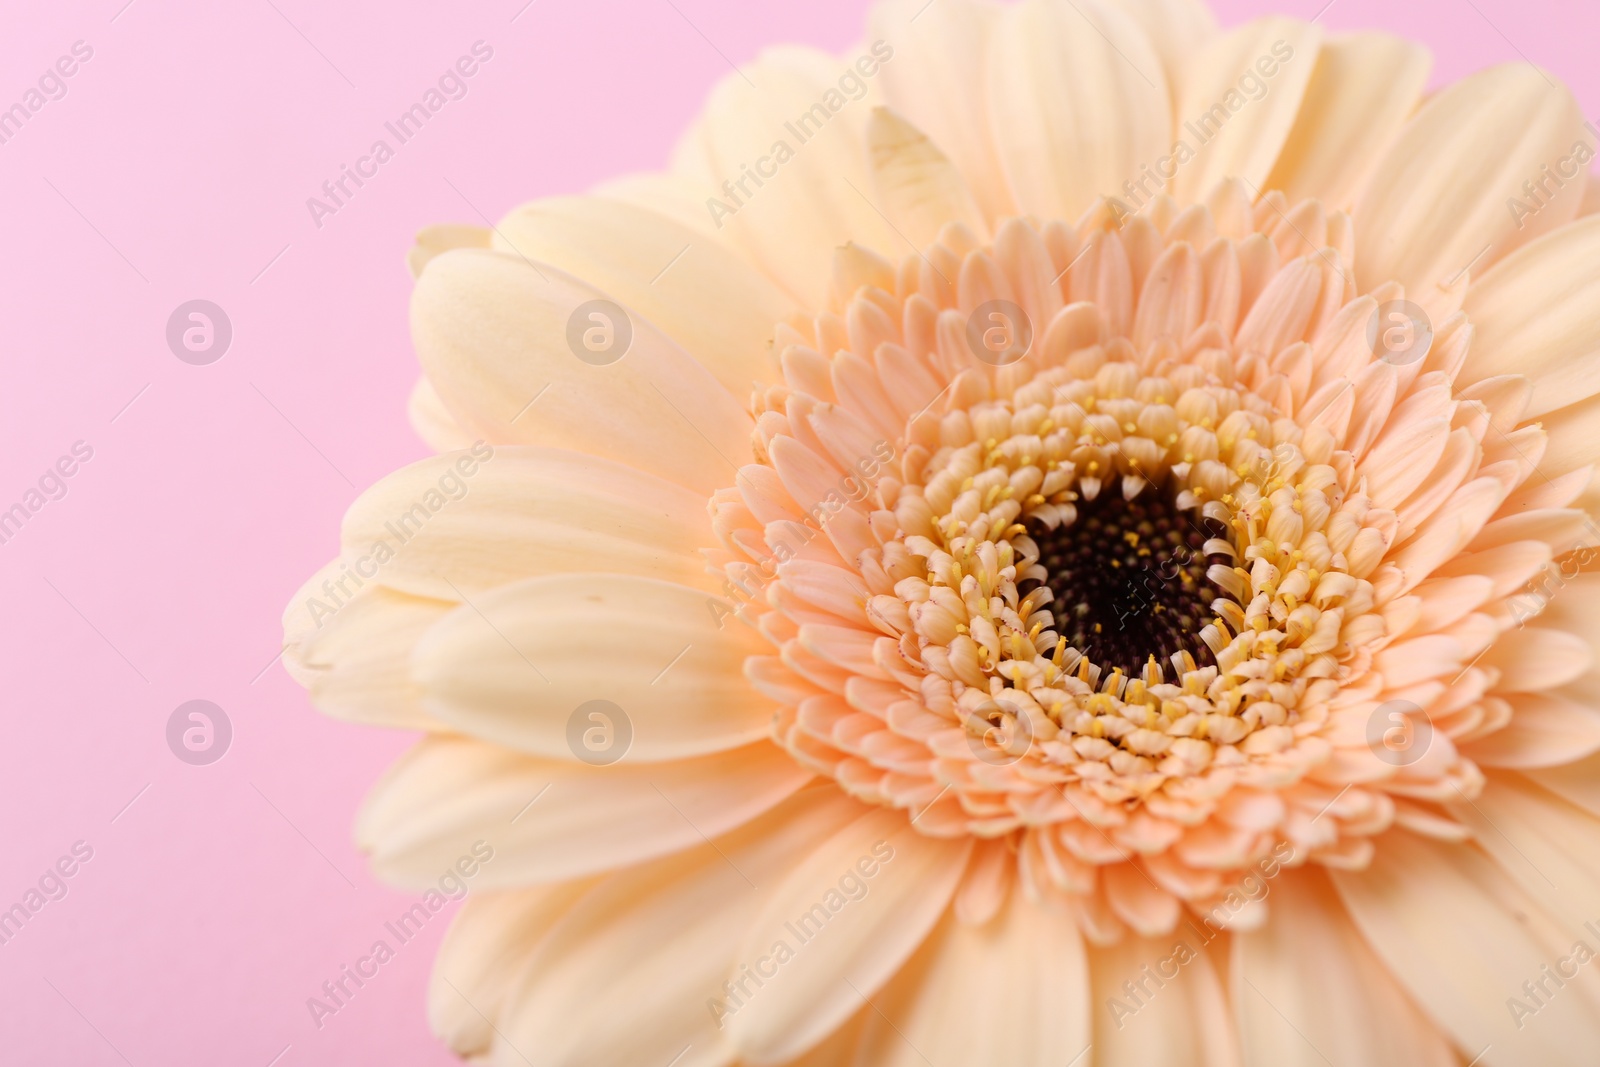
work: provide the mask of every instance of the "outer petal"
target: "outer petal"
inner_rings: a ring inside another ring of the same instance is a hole
[[[988,43],[1002,8],[985,0],[952,0],[928,5],[925,0],[889,0],[876,6],[870,16],[869,37],[888,41],[894,49],[893,61],[882,66],[879,76],[887,103],[930,137],[933,143],[958,166],[989,222],[1016,211],[992,136],[986,103]]]
[[[548,265],[540,266],[503,253],[470,250],[447,252],[431,261],[416,285],[412,303],[413,338],[424,367],[450,409],[468,429],[494,443],[539,444],[572,448],[637,467],[706,493],[729,481],[736,461],[748,455],[749,419],[736,400],[702,367],[642,318],[623,309],[628,323],[610,323],[612,343],[620,344],[624,325],[631,326],[631,344],[621,357],[602,366],[584,361],[568,343],[570,328],[581,338],[590,320],[581,305],[610,297]]]
[[[1470,828],[1481,845],[1524,892],[1540,902],[1546,913],[1566,927],[1579,928],[1596,919],[1595,910],[1600,904],[1600,819],[1536,786],[1521,775],[1504,772],[1491,774],[1488,787],[1476,800],[1449,805],[1453,815]],[[1591,992],[1600,992],[1599,981],[1589,987]]]
[[[1291,204],[1315,197],[1332,207],[1351,207],[1361,186],[1421,100],[1432,63],[1430,53],[1420,45],[1386,34],[1370,32],[1332,36],[1323,43],[1293,126],[1264,187],[1283,191]]]
[[[754,380],[775,381],[778,366],[768,353],[774,325],[799,311],[792,299],[748,262],[722,244],[659,213],[593,197],[572,197],[538,201],[518,208],[501,221],[495,232],[495,247],[553,265],[596,286],[638,312],[710,370],[737,397],[745,396]]]
[[[1046,909],[1014,891],[998,915],[982,927],[967,926],[949,912],[939,929],[874,1002],[865,1027],[859,1061],[879,1067],[959,1067],[987,1063],[1027,1067],[1051,1067],[1067,1063],[1090,1043],[1090,992],[1086,953],[1076,923],[1065,913]]]
[[[899,231],[919,249],[935,242],[943,226],[954,222],[968,226],[977,235],[987,234],[987,227],[969,189],[954,165],[922,132],[889,109],[874,108],[867,132],[875,187],[879,201]]]
[[[1175,91],[1182,68],[1188,59],[1219,35],[1215,16],[1202,0],[1110,0],[1111,5],[1124,11],[1135,19],[1162,60],[1169,87]]]
[[[421,692],[412,681],[409,664],[412,650],[427,630],[458,606],[455,602],[413,596],[373,585],[337,607],[289,653],[304,673],[297,676],[307,686],[312,704],[329,715],[360,722],[403,729],[439,730],[445,727],[422,706]],[[314,587],[307,593],[321,604],[326,594]]]
[[[714,589],[699,550],[713,542],[704,496],[637,469],[580,453],[548,448],[480,446],[479,452],[445,454],[415,463],[382,479],[360,496],[344,517],[342,536],[346,558],[382,584],[417,595],[457,601],[531,576],[596,570],[655,577]]]
[[[512,1066],[526,1057],[534,1067],[586,1067],[591,1064],[673,1063],[677,1067],[721,1067],[735,1057],[724,1027],[732,997],[722,984],[732,971],[754,998],[762,993],[745,974],[761,960],[736,956],[746,926],[775,886],[815,848],[861,813],[862,806],[831,786],[808,789],[719,842],[610,876],[572,908],[525,963],[507,998],[499,1062]]]
[[[988,88],[991,126],[1018,209],[1042,218],[1075,219],[1102,196],[1121,195],[1124,182],[1137,178],[1142,166],[1171,151],[1171,110],[1163,67],[1149,40],[1129,16],[1093,0],[1025,0],[1003,14],[989,49]]]
[[[758,60],[723,80],[714,90],[704,112],[699,155],[710,181],[702,196],[719,198],[731,213],[719,213],[719,229],[810,308],[822,307],[834,247],[852,240],[883,252],[909,252],[871,202],[864,129],[872,104],[873,80],[863,80],[852,64],[856,57],[836,58],[809,49],[787,47],[766,51]],[[866,90],[853,99],[844,95],[839,80],[847,74]],[[829,91],[836,97],[837,109],[825,101]],[[731,196],[723,182],[740,183]],[[873,55],[882,62],[884,49]]]
[[[1184,67],[1177,94],[1178,135],[1195,150],[1195,157],[1180,166],[1172,183],[1174,194],[1184,201],[1197,202],[1225,178],[1242,178],[1253,195],[1261,193],[1293,125],[1316,64],[1321,32],[1317,26],[1282,17],[1269,17],[1247,24],[1217,39]]]
[[[1409,122],[1385,154],[1357,206],[1354,220],[1358,243],[1356,262],[1358,283],[1366,288],[1389,279],[1400,281],[1410,293],[1425,298],[1469,268],[1480,275],[1495,259],[1574,218],[1583,188],[1572,181],[1536,214],[1520,221],[1507,207],[1508,198],[1523,196],[1522,182],[1539,179],[1541,166],[1566,156],[1582,131],[1583,116],[1570,92],[1531,66],[1509,65],[1482,71],[1448,87],[1429,100]]]
[[[1600,393],[1600,266],[1600,217],[1587,217],[1516,250],[1471,285],[1462,306],[1476,330],[1460,379],[1463,384],[1499,375],[1516,374],[1528,377],[1533,391],[1524,418],[1533,419]],[[1600,443],[1594,444],[1594,455],[1600,459]]]
[[[1568,955],[1584,931],[1553,920],[1492,861],[1474,849],[1393,831],[1381,840],[1370,868],[1357,872],[1331,871],[1331,876],[1356,925],[1417,1002],[1447,1031],[1457,1046],[1491,1067],[1521,1067],[1528,1064],[1571,1067],[1592,1063],[1592,1049],[1600,1045],[1600,999],[1594,988],[1600,977],[1587,969],[1538,1009],[1536,1019],[1519,1016],[1509,1005],[1525,996],[1520,983],[1541,978],[1541,968]]]
[[[537,578],[504,587],[462,606],[431,629],[412,654],[413,677],[431,714],[466,733],[524,752],[553,759],[636,760],[646,762],[680,759],[747,745],[767,734],[774,709],[743,677],[745,659],[770,647],[754,629],[713,612],[715,602],[703,592],[648,577],[580,573]],[[612,706],[588,711],[597,700]]]
[[[1240,1063],[1236,1038],[1225,995],[1211,956],[1196,934],[1189,932],[1170,938],[1146,938],[1126,934],[1115,946],[1091,949],[1090,960],[1094,991],[1094,1062],[1097,1067],[1144,1067],[1151,1064],[1184,1064],[1196,1067],[1228,1067]]]
[[[416,888],[429,887],[479,840],[496,852],[478,875],[478,888],[489,889],[577,878],[669,854],[744,824],[797,790],[810,778],[785,751],[765,742],[699,759],[651,765],[622,762],[605,768],[531,758],[468,739],[447,736],[423,740],[390,769],[368,795],[356,824],[356,843],[371,854],[374,871],[389,881]]]
[[[514,978],[535,948],[573,904],[591,888],[591,881],[576,881],[513,891],[473,895],[455,916],[435,959],[428,990],[428,1013],[431,1029],[459,1055],[470,1056],[487,1052],[493,1043],[495,1023]]]
[[[944,912],[964,868],[970,843],[929,838],[912,827],[903,812],[882,809],[869,813],[828,840],[784,880],[751,925],[736,958],[753,959],[774,953],[781,940],[793,953],[766,985],[728,1020],[729,1035],[745,1061],[754,1065],[778,1064],[799,1055],[842,1024],[900,968]],[[863,886],[858,900],[844,880]]]
[[[472,437],[455,419],[426,376],[419,378],[408,399],[408,417],[413,427],[426,443],[439,452],[467,449],[474,443]]]
[[[1269,888],[1265,923],[1258,929],[1234,935],[1233,945],[1234,998],[1246,1064],[1253,1067],[1450,1067],[1458,1064],[1447,1039],[1418,1009],[1352,923],[1339,898],[1319,869],[1282,872]]]

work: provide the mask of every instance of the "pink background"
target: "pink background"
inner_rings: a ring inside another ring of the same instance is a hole
[[[351,842],[351,818],[366,788],[411,739],[322,718],[273,660],[286,598],[335,551],[338,519],[361,487],[425,453],[403,416],[416,370],[408,336],[405,255],[413,231],[432,221],[482,222],[527,199],[582,190],[610,176],[658,166],[714,81],[767,44],[790,40],[843,50],[862,31],[862,0],[753,5],[746,0],[534,0],[453,5],[165,0],[23,5],[12,0],[0,36],[0,108],[9,105],[79,39],[95,54],[0,152],[5,380],[0,395],[0,511],[14,503],[78,440],[95,456],[0,552],[0,746],[0,910],[13,904],[80,838],[95,856],[0,954],[0,1058],[12,1064],[173,1065],[450,1064],[425,1027],[423,993],[443,914],[319,1031],[305,1003],[414,899],[375,883]],[[1333,29],[1382,27],[1431,44],[1439,81],[1523,54],[1569,80],[1592,117],[1600,112],[1600,73],[1589,50],[1600,36],[1600,12],[1587,0],[1335,0],[1319,20]],[[314,227],[304,203],[479,38],[495,49],[463,99],[452,102],[335,216]],[[231,317],[235,338],[221,362],[195,367],[176,360],[163,339],[168,314],[190,298],[215,300]],[[173,758],[163,734],[173,708],[196,697],[222,705],[234,725],[232,746],[220,763],[196,768]],[[1220,5],[1225,24],[1276,9],[1311,18],[1322,0],[1233,0]]]

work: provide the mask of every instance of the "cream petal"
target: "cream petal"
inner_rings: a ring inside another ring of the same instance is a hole
[[[1381,32],[1332,35],[1322,43],[1295,122],[1263,187],[1282,190],[1291,204],[1315,197],[1331,207],[1351,207],[1363,183],[1421,100],[1433,60],[1425,47]]]
[[[1600,755],[1593,755],[1568,764],[1523,771],[1525,777],[1593,815],[1600,816]]]
[[[1509,724],[1484,738],[1461,746],[1462,754],[1482,766],[1509,768],[1537,768],[1568,764],[1600,751],[1600,710],[1564,697],[1559,692],[1520,694],[1510,698],[1513,714]]]
[[[958,167],[989,222],[1016,212],[993,140],[985,98],[987,45],[1002,8],[985,0],[951,0],[930,5],[924,0],[889,0],[874,7],[869,20],[869,37],[884,40],[893,50],[892,61],[882,64],[878,75],[886,101],[932,140]]]
[[[1514,772],[1491,774],[1488,786],[1474,801],[1449,804],[1447,809],[1462,823],[1471,828],[1478,843],[1525,893],[1539,902],[1547,914],[1566,928],[1581,932],[1584,924],[1595,920],[1594,908],[1600,899],[1600,819],[1546,791]],[[1587,985],[1591,996],[1600,995],[1600,979]]]
[[[1379,841],[1371,866],[1365,870],[1329,872],[1357,927],[1418,1004],[1450,1035],[1456,1045],[1490,1067],[1519,1067],[1526,1064],[1574,1067],[1592,1062],[1592,1049],[1600,1043],[1600,1002],[1588,988],[1568,988],[1539,1008],[1537,1019],[1519,1018],[1508,1006],[1509,999],[1524,997],[1518,983],[1541,978],[1541,968],[1567,955],[1584,930],[1555,922],[1490,859],[1475,849],[1392,830]],[[1586,987],[1599,980],[1579,974]]]
[[[795,793],[810,777],[785,751],[767,742],[695,759],[662,764],[622,762],[604,768],[529,757],[465,738],[446,736],[426,739],[409,750],[372,788],[357,819],[356,838],[380,878],[412,888],[430,887],[480,840],[495,853],[482,867],[477,888],[493,889],[583,877],[675,852],[740,826]]]
[[[1541,468],[1545,476],[1555,478],[1580,470],[1591,470],[1600,456],[1600,402],[1600,397],[1592,397],[1560,409],[1544,417],[1540,422],[1547,436],[1547,444]],[[1583,508],[1592,515],[1600,512],[1600,486],[1592,481],[1572,505]]]
[[[706,204],[706,181],[694,179],[672,172],[634,174],[611,180],[592,189],[591,196],[651,211],[671,219],[682,226],[722,242],[726,247],[737,251],[718,234],[714,219]]]
[[[1517,250],[1471,284],[1462,305],[1476,331],[1460,380],[1464,383],[1504,374],[1526,375],[1532,386],[1532,396],[1523,417],[1529,420],[1600,393],[1600,318],[1593,311],[1600,303],[1600,217],[1591,217],[1564,227]]]
[[[456,224],[440,224],[426,227],[417,233],[414,244],[407,254],[407,265],[413,278],[419,277],[427,263],[444,252],[461,248],[489,248],[491,242],[492,232],[484,227]]]
[[[1080,932],[1070,915],[1029,900],[1023,892],[1013,892],[999,914],[982,926],[967,926],[950,914],[903,970],[873,1001],[857,1061],[879,1067],[970,1067],[977,1064],[1004,1064],[1008,1067],[1053,1067],[1068,1063],[1090,1043],[1090,995],[1087,957]]]
[[[361,586],[347,577],[349,570],[348,561],[336,558],[311,575],[294,594],[285,608],[281,620],[283,635],[281,661],[286,672],[304,687],[309,685],[320,671],[300,664],[301,650],[306,641],[313,637],[326,621]],[[346,592],[338,593],[335,583],[343,579],[347,585]]]
[[[591,888],[592,882],[584,880],[539,887],[473,895],[456,914],[434,960],[428,988],[428,1018],[431,1029],[459,1056],[472,1056],[488,1052],[495,1038],[495,1023],[511,983],[533,951],[569,908]]]
[[[412,426],[427,444],[439,452],[467,449],[474,443],[473,438],[456,420],[426,377],[420,377],[408,399],[408,417]]]
[[[1171,151],[1171,117],[1167,83],[1161,62],[1145,34],[1129,16],[1093,0],[1024,0],[1002,14],[987,55],[990,123],[1009,184],[1020,210],[1044,218],[1076,219],[1101,196],[1123,195],[1123,183],[1138,179],[1141,167]]]
[[[630,467],[580,453],[548,448],[480,445],[477,452],[445,454],[415,463],[384,478],[361,495],[346,514],[341,534],[347,557],[386,585],[417,595],[458,601],[531,576],[594,570],[660,578],[714,591],[722,585],[707,575],[701,548],[714,542],[703,495]]]
[[[822,308],[835,247],[851,240],[882,252],[910,252],[868,198],[871,188],[864,129],[873,102],[871,92],[855,100],[842,94],[838,81],[847,74],[871,91],[873,80],[862,80],[849,61],[797,46],[771,49],[714,88],[704,112],[702,142],[710,179],[703,195],[721,201],[717,229],[810,308]],[[830,91],[842,102],[836,109],[824,100]]]
[[[1109,0],[1110,4],[1133,17],[1145,34],[1161,59],[1169,88],[1175,93],[1183,65],[1199,49],[1209,44],[1219,33],[1216,18],[1208,7],[1199,0]]]
[[[566,197],[528,203],[508,214],[495,229],[495,248],[554,266],[599,288],[649,321],[711,371],[735,397],[744,397],[756,381],[765,384],[777,380],[777,363],[770,353],[774,325],[800,312],[798,305],[757,269],[726,246],[656,212],[593,197]]]
[[[913,952],[944,913],[964,869],[971,842],[928,838],[911,825],[903,813],[880,808],[862,817],[821,845],[779,885],[749,928],[736,959],[752,959],[768,954],[780,940],[792,946],[794,954],[761,991],[728,1020],[728,1034],[746,1062],[755,1065],[776,1065],[805,1051],[857,1012],[864,998],[871,998]],[[876,868],[861,899],[846,898],[838,889],[841,877],[863,877],[868,868]]]
[[[1291,129],[1317,61],[1321,32],[1315,25],[1276,16],[1256,20],[1217,38],[1184,65],[1176,95],[1177,134],[1196,154],[1179,167],[1171,185],[1180,202],[1199,202],[1223,179],[1242,178],[1252,196],[1259,196]],[[1267,68],[1276,71],[1269,81],[1264,77]],[[1254,84],[1262,87],[1255,96]]]
[[[917,249],[934,243],[945,224],[964,224],[983,240],[988,231],[980,211],[958,170],[926,135],[887,107],[874,108],[866,130],[875,188],[879,201],[899,232]]]
[[[434,625],[412,654],[412,675],[426,709],[462,732],[529,754],[554,759],[664,761],[740,747],[766,735],[774,709],[743,677],[745,659],[771,648],[753,628],[737,623],[704,592],[657,579],[611,574],[579,573],[530,579],[488,592]]]
[[[1145,938],[1127,934],[1115,945],[1090,949],[1090,969],[1093,987],[1094,1063],[1097,1067],[1147,1067],[1154,1064],[1183,1064],[1187,1067],[1233,1067],[1240,1062],[1234,1026],[1217,970],[1206,948],[1191,923],[1169,938]],[[1064,1052],[1062,1062],[1076,1051]]]
[[[746,997],[761,998],[759,971],[775,965],[767,953],[747,959],[736,955],[745,929],[774,887],[816,848],[860,814],[863,807],[831,786],[808,789],[718,842],[609,876],[567,913],[523,963],[520,976],[505,994],[501,1061],[543,1067],[584,1067],[591,1064],[673,1063],[675,1067],[722,1067],[735,1057],[725,1027]],[[730,973],[745,993],[723,986]]]
[[[412,299],[412,332],[420,359],[442,398],[464,427],[494,443],[549,445],[575,449],[624,463],[707,493],[729,482],[738,460],[748,456],[750,420],[735,399],[705,369],[635,313],[623,311],[627,322],[608,322],[600,310],[585,328],[580,313],[588,301],[609,299],[606,294],[547,265],[539,266],[502,252],[450,251],[433,260],[418,281]],[[585,329],[610,330],[610,344],[621,342],[624,324],[632,329],[626,354],[603,366],[581,360],[568,345],[569,328],[581,338]]]
[[[1581,131],[1583,116],[1571,94],[1532,66],[1507,65],[1480,72],[1451,85],[1427,101],[1392,143],[1360,198],[1353,219],[1359,240],[1355,272],[1363,289],[1391,279],[1400,282],[1414,299],[1428,295],[1469,269],[1477,275],[1510,251],[1573,218],[1581,189],[1574,183],[1520,227],[1506,206],[1507,198],[1522,196],[1521,183],[1539,177],[1541,165],[1563,157]]]
[[[372,585],[341,604],[319,589],[314,592],[319,604],[335,603],[326,616],[321,616],[321,626],[306,636],[293,654],[306,673],[300,680],[307,686],[312,704],[324,713],[348,720],[401,729],[441,730],[445,727],[422,707],[422,694],[410,676],[410,655],[426,631],[458,606],[455,602],[413,596]]]
[[[1246,1065],[1259,1067],[1454,1067],[1458,1063],[1445,1036],[1421,1013],[1355,927],[1325,875],[1313,866],[1303,870],[1281,872],[1270,887],[1264,925],[1233,938],[1234,995]]]

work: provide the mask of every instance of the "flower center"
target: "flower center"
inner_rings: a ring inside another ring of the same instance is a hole
[[[1181,511],[1171,490],[1151,487],[1128,499],[1119,492],[1102,492],[1092,499],[1080,498],[1075,502],[1076,518],[1052,529],[1037,519],[1026,523],[1048,577],[1021,582],[1019,592],[1025,597],[1043,584],[1050,589],[1057,632],[1096,663],[1136,677],[1150,657],[1168,663],[1176,653],[1187,652],[1200,664],[1215,662],[1198,632],[1213,617],[1212,601],[1226,594],[1206,577],[1209,565],[1230,563],[1225,554],[1205,552],[1206,541],[1226,536],[1226,526],[1191,509]]]

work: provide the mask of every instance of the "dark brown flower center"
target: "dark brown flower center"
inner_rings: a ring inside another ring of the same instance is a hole
[[[1029,581],[1018,587],[1023,595],[1044,583],[1055,597],[1048,607],[1055,618],[1055,631],[1107,673],[1115,667],[1136,678],[1151,655],[1169,672],[1171,655],[1187,650],[1201,666],[1214,662],[1213,654],[1198,633],[1214,617],[1210,604],[1225,594],[1206,577],[1210,564],[1232,562],[1225,556],[1203,552],[1206,540],[1227,536],[1224,523],[1203,517],[1197,510],[1180,510],[1169,490],[1148,487],[1130,501],[1113,487],[1092,499],[1076,500],[1077,518],[1051,531],[1035,519],[1027,523],[1028,532],[1040,548],[1040,563],[1049,574],[1045,582]]]

